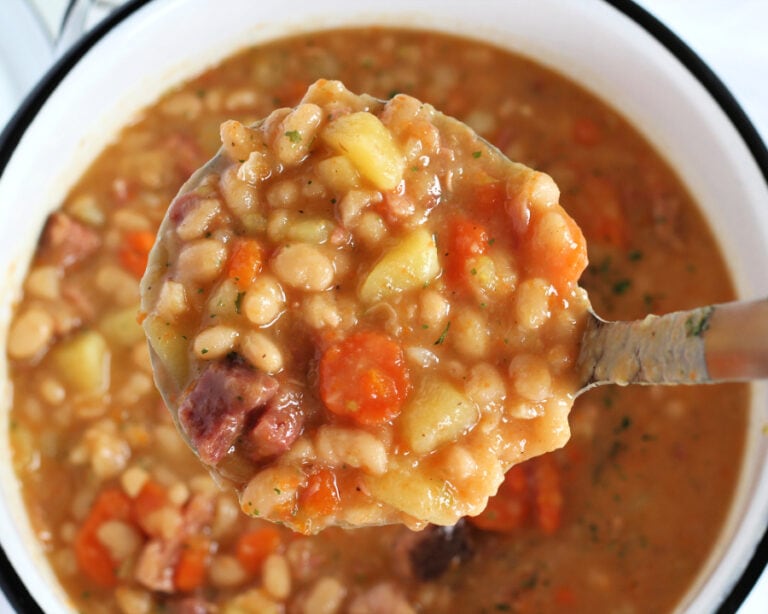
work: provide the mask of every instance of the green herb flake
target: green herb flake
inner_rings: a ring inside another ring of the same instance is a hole
[[[635,262],[640,261],[643,257],[643,253],[640,249],[636,249],[631,251],[630,251],[627,256],[628,260]]]
[[[236,313],[239,314],[241,313],[241,308],[242,300],[245,294],[245,292],[238,292],[235,300],[234,303]]]
[[[275,487],[273,490],[277,495],[281,495],[282,493],[282,492],[279,488]]]
[[[618,295],[622,295],[626,293],[630,289],[632,284],[631,280],[627,279],[621,279],[613,284],[612,290],[614,294]]]
[[[448,321],[444,329],[439,337],[434,343],[434,345],[439,345],[443,344],[447,336],[448,332],[449,331],[451,322],[449,321]]]
[[[203,348],[201,351],[201,354],[207,354],[209,350],[207,348]]]
[[[492,237],[493,238],[488,239],[487,244],[488,246],[492,246],[496,241],[496,239]]]
[[[471,272],[472,276],[477,275],[477,269],[473,267],[470,272]]]
[[[296,144],[301,143],[302,137],[298,130],[291,130],[285,132],[285,136],[292,142],[290,143]]]
[[[708,330],[710,323],[710,321],[714,308],[712,307],[700,309],[696,314],[689,315],[685,322],[686,337],[701,337],[706,330]]]

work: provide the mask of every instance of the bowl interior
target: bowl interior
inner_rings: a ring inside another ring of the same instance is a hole
[[[569,76],[620,111],[674,167],[703,210],[713,228],[732,273],[739,296],[747,299],[768,294],[768,280],[763,273],[768,259],[768,192],[762,172],[733,124],[707,90],[661,43],[619,10],[600,0],[564,6],[557,0],[510,5],[501,2],[469,3],[459,0],[414,2],[390,0],[385,8],[371,9],[349,0],[318,3],[306,0],[257,6],[249,0],[231,0],[225,13],[209,0],[158,0],[140,5],[97,40],[62,79],[51,82],[51,95],[38,94],[39,111],[29,110],[31,120],[18,143],[4,143],[14,153],[0,176],[0,288],[0,345],[4,345],[13,303],[43,222],[87,166],[130,118],[174,83],[181,82],[242,47],[289,34],[331,27],[378,24],[435,29],[485,40],[530,57]],[[720,601],[737,579],[765,529],[768,506],[768,444],[758,433],[768,414],[767,389],[762,385],[755,385],[743,471],[733,509],[713,555],[680,607],[693,612]],[[64,598],[33,538],[13,472],[8,445],[3,445],[0,461],[0,524],[17,529],[4,531],[3,546],[14,566],[45,611],[59,610]],[[4,374],[0,379],[0,438],[7,442],[10,384]],[[8,371],[2,352],[0,372]],[[167,35],[171,23],[175,36]]]

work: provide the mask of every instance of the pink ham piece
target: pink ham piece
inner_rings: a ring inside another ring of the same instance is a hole
[[[57,263],[65,268],[84,260],[94,253],[100,247],[101,241],[96,231],[76,221],[65,213],[57,212],[49,216],[40,239],[39,254],[46,260]]]
[[[251,447],[251,455],[254,460],[259,460],[278,455],[287,451],[302,432],[304,421],[304,417],[301,409],[303,393],[298,387],[286,385],[282,387],[279,393],[269,401],[264,412],[256,417],[254,427],[246,430],[245,439]]]
[[[261,412],[278,390],[278,382],[272,377],[254,368],[239,355],[234,354],[208,365],[181,402],[178,414],[179,422],[201,460],[208,465],[216,465],[227,453],[243,430],[247,419],[253,412]]]

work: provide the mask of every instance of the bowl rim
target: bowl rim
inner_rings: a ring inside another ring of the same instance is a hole
[[[700,83],[733,125],[749,151],[768,185],[768,149],[748,116],[725,84],[696,52],[666,25],[633,0],[600,0],[630,19],[658,42]],[[9,120],[0,135],[0,177],[5,169],[28,127],[46,102],[70,71],[99,41],[136,11],[149,4],[153,0],[130,0],[116,9],[82,37],[50,67]],[[747,597],[768,565],[768,525],[764,532],[743,572],[717,608],[717,612],[736,612]],[[11,564],[0,541],[0,588],[13,608],[18,612],[42,613],[42,610]],[[75,0],[70,0],[65,13],[72,9]]]

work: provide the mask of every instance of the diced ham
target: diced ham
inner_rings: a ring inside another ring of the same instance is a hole
[[[134,576],[137,582],[149,589],[160,592],[171,593],[175,591],[174,580],[174,572],[180,556],[185,539],[202,531],[204,527],[210,524],[214,515],[214,506],[213,501],[209,496],[197,494],[191,499],[184,509],[179,529],[171,538],[156,538],[149,541],[141,551],[134,570]]]
[[[101,241],[96,231],[76,221],[66,213],[56,212],[49,216],[40,239],[39,253],[43,259],[63,267],[68,267],[89,257],[99,248]]]
[[[301,433],[304,421],[301,407],[303,394],[299,388],[291,386],[284,386],[279,393],[268,402],[265,411],[259,415],[253,414],[255,425],[246,431],[245,439],[250,446],[252,457],[257,460],[277,455],[287,451]]]
[[[278,383],[274,378],[254,368],[238,355],[231,355],[222,360],[211,363],[199,377],[180,404],[178,416],[180,424],[202,461],[210,465],[215,465],[224,457],[242,431],[251,412],[263,409],[277,391]]]

